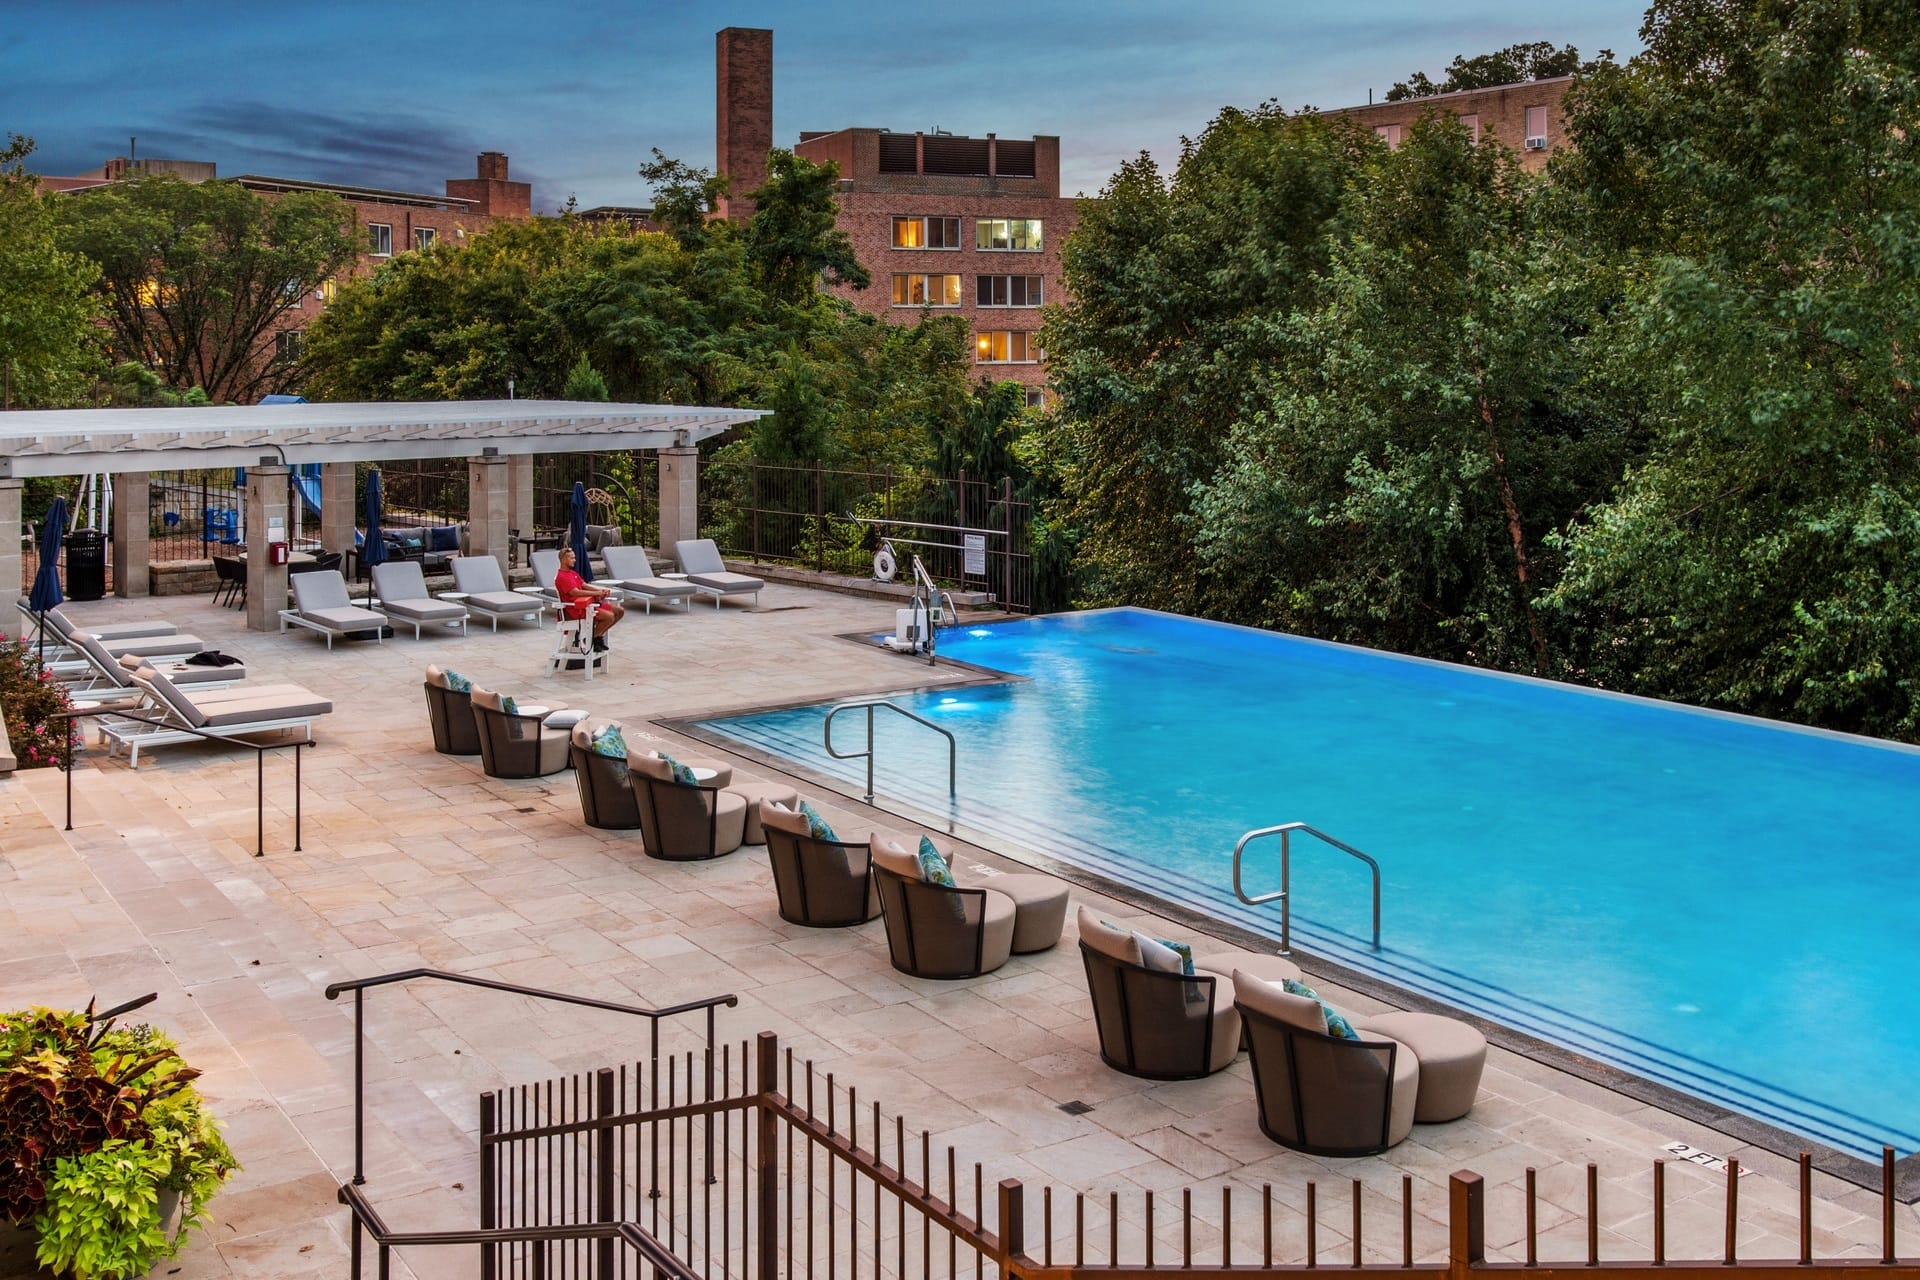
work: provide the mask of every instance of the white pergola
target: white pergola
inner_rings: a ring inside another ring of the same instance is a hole
[[[661,545],[697,535],[697,444],[733,426],[753,421],[767,410],[572,401],[495,400],[421,403],[315,403],[250,406],[20,411],[0,414],[0,608],[10,608],[20,581],[20,482],[29,477],[112,474],[117,493],[111,532],[116,595],[147,595],[147,479],[150,472],[244,466],[264,482],[248,485],[249,624],[261,630],[272,624],[286,593],[286,569],[265,564],[268,528],[287,523],[286,485],[270,482],[293,465],[322,464],[321,540],[331,550],[352,546],[354,463],[465,457],[469,463],[469,539],[473,554],[493,554],[507,565],[509,527],[531,527],[533,455],[652,449],[660,454]]]

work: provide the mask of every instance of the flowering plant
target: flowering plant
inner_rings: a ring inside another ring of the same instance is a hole
[[[32,641],[0,639],[0,715],[4,716],[6,732],[19,768],[58,767],[65,763],[68,743],[62,738],[63,732],[77,732],[72,721],[58,718],[73,709],[67,690],[45,670]]]

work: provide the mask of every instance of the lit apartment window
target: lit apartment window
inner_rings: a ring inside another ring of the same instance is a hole
[[[392,227],[387,224],[368,224],[369,240],[369,252],[371,256],[386,257],[392,255]]]
[[[425,227],[414,228],[414,249],[424,251],[432,245],[436,237],[435,228]]]
[[[1459,117],[1460,124],[1468,132],[1471,142],[1476,146],[1480,140],[1480,119],[1477,113],[1469,113]]]
[[[1043,277],[1038,275],[982,275],[977,277],[976,304],[981,307],[1040,307],[1044,300]]]
[[[975,249],[985,251],[1039,252],[1042,248],[1042,219],[977,219],[976,225]]]
[[[316,301],[322,305],[330,303],[337,296],[337,281],[331,278],[321,282],[317,288],[315,294]]]
[[[976,346],[978,363],[1036,363],[1043,357],[1034,334],[1022,331],[979,331]]]
[[[303,347],[303,331],[295,330],[286,330],[275,334],[275,356],[277,360],[288,363],[296,362],[300,357]]]
[[[1545,106],[1528,106],[1526,110],[1526,149],[1531,150],[1544,150],[1547,146],[1547,110]]]
[[[1374,130],[1376,136],[1383,140],[1392,149],[1397,149],[1401,142],[1402,126],[1398,124],[1376,126]]]
[[[960,221],[959,217],[913,216],[893,218],[893,247],[917,249],[960,249]]]
[[[893,305],[900,306],[958,307],[961,301],[961,277],[956,274],[912,274],[893,274]]]

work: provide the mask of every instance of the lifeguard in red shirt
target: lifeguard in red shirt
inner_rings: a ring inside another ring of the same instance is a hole
[[[575,568],[576,558],[571,546],[561,549],[558,571],[555,576],[555,590],[563,605],[563,612],[568,619],[577,620],[585,616],[590,603],[598,605],[593,620],[593,647],[600,652],[607,649],[606,633],[626,615],[623,606],[611,598],[612,592],[608,589],[587,584]]]

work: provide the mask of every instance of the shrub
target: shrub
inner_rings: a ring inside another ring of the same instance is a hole
[[[212,1196],[238,1166],[192,1083],[200,1073],[181,1058],[172,1040],[148,1025],[119,1028],[109,1019],[95,1021],[91,1004],[84,1013],[40,1008],[0,1016],[0,1210],[38,1233],[38,1261],[55,1272],[92,1280],[116,1280],[146,1273],[156,1261],[176,1255]],[[178,1225],[168,1231],[162,1201],[176,1198],[180,1209]]]
[[[60,713],[73,710],[66,689],[47,674],[38,658],[33,641],[0,639],[0,715],[4,715],[7,734],[19,768],[56,767],[65,763],[67,744],[62,740],[63,726],[71,732],[72,722],[56,718]]]

